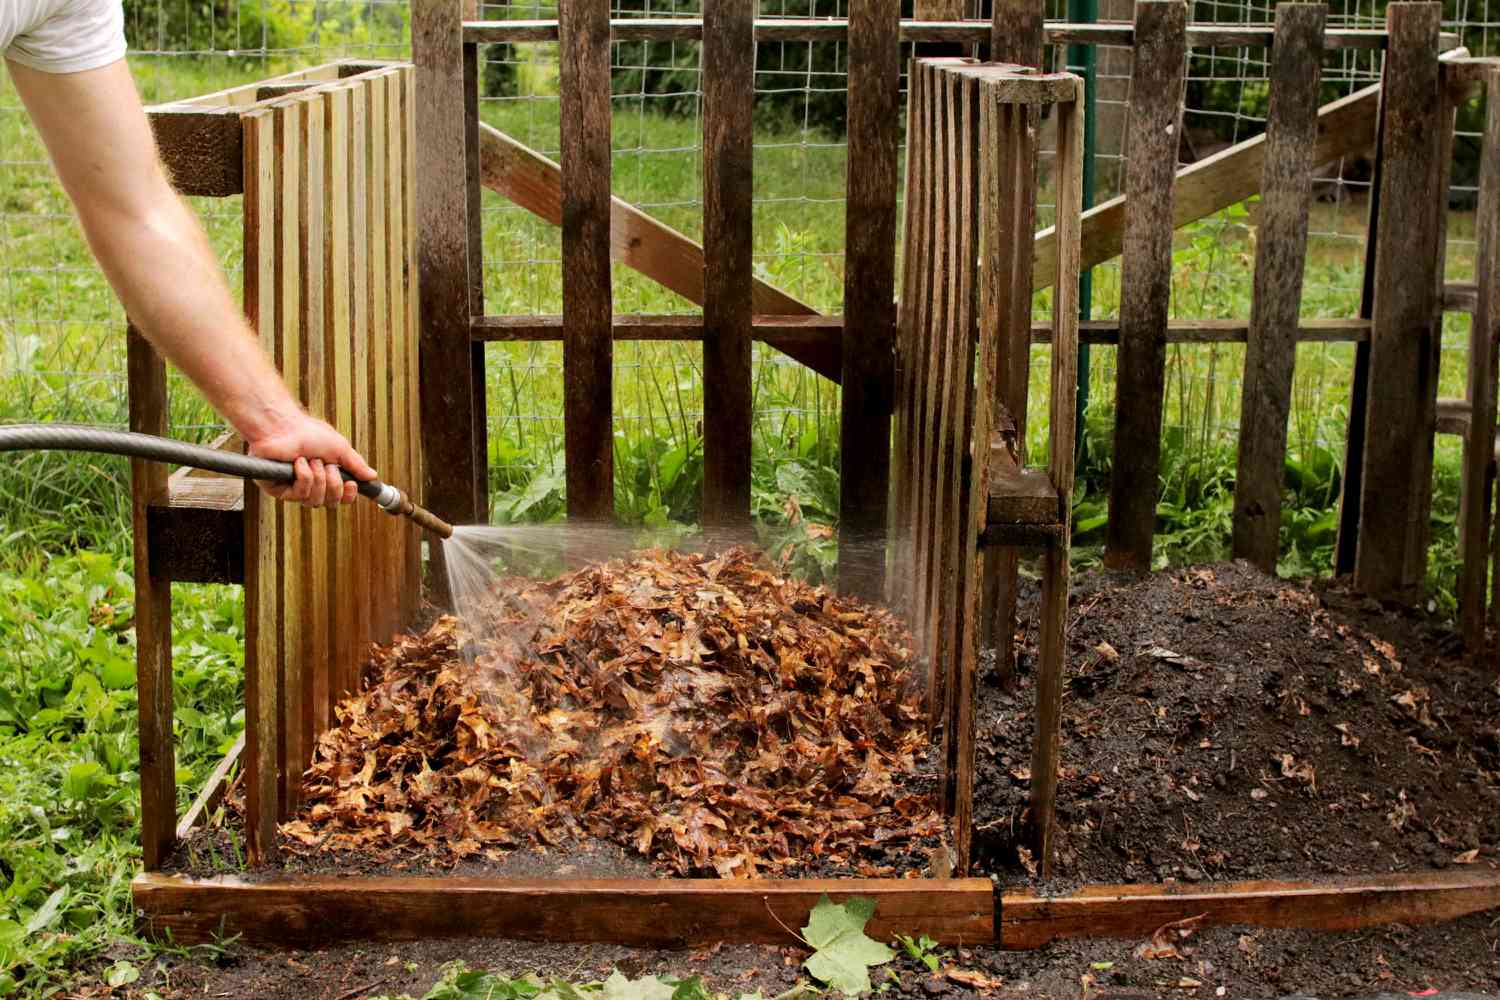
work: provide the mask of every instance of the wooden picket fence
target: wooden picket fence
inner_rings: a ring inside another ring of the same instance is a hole
[[[261,859],[274,843],[276,823],[298,808],[302,773],[339,697],[354,689],[370,642],[386,640],[411,621],[420,596],[418,529],[365,503],[332,512],[275,503],[239,480],[183,470],[169,477],[157,466],[137,461],[134,476],[144,844],[147,868],[158,868],[173,844],[222,795],[224,778],[237,761],[242,769],[250,855]],[[244,307],[296,399],[347,435],[390,483],[419,482],[416,299],[412,288],[414,241],[413,73],[410,66],[330,65],[152,111],[159,144],[179,189],[212,196],[244,195]],[[240,582],[245,588],[246,735],[192,809],[178,823],[172,746],[170,582]],[[166,433],[166,368],[143,338],[130,332],[130,410],[133,430]]]

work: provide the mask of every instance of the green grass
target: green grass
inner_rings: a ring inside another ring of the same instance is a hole
[[[57,983],[63,969],[129,932],[127,881],[137,860],[136,722],[130,622],[128,470],[123,462],[75,456],[29,455],[0,457],[0,977],[30,994]],[[0,420],[63,420],[118,425],[125,422],[123,317],[93,265],[12,92],[0,87],[0,406]],[[1218,559],[1227,554],[1243,347],[1221,345],[1170,349],[1156,561],[1162,564]],[[768,544],[793,543],[797,569],[818,577],[833,565],[834,545],[807,526],[835,521],[838,501],[838,397],[836,388],[759,346],[755,365],[754,505]],[[616,353],[616,493],[621,518],[657,528],[695,520],[701,482],[701,350],[689,344],[621,344]],[[757,125],[755,259],[760,275],[821,310],[838,311],[842,297],[844,148],[822,135],[764,121]],[[556,345],[496,344],[487,349],[492,519],[547,520],[562,513],[561,356]],[[1340,344],[1299,347],[1291,423],[1282,569],[1294,573],[1326,572],[1333,536],[1353,349]],[[194,790],[241,726],[241,599],[236,588],[175,587],[179,787]],[[701,164],[695,123],[653,115],[645,98],[620,98],[615,109],[615,191],[690,235],[700,235]],[[1173,314],[1180,318],[1246,317],[1253,258],[1254,205],[1237,207],[1179,233],[1174,263]],[[485,194],[486,303],[490,313],[560,312],[561,278],[557,230]],[[1355,315],[1362,268],[1363,207],[1318,205],[1314,211],[1304,311],[1309,318]],[[1098,558],[1112,457],[1113,351],[1095,348],[1076,523],[1080,563]],[[279,72],[274,60],[234,66],[176,58],[142,62],[149,100],[182,97]],[[1458,454],[1452,438],[1439,442],[1430,581],[1436,602],[1451,609]],[[539,98],[484,102],[484,118],[545,152],[557,148],[556,100]],[[624,268],[615,268],[615,303],[620,312],[684,312],[693,306]],[[212,240],[232,273],[239,263],[239,200],[198,201]],[[172,432],[196,439],[210,435],[218,422],[188,385],[173,380]],[[1046,350],[1034,352],[1029,439],[1033,459],[1045,451]],[[1472,270],[1472,217],[1450,218],[1449,279],[1462,281]],[[1117,264],[1095,270],[1095,316],[1112,316],[1120,299]],[[1441,394],[1461,394],[1462,349],[1445,351]],[[545,92],[553,69],[540,60],[528,65],[522,86]],[[1445,340],[1462,344],[1460,320],[1450,317]],[[790,498],[806,520],[789,518]]]

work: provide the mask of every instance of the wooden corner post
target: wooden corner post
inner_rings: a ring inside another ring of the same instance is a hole
[[[849,13],[848,140],[844,301],[845,319],[842,344],[841,470],[839,584],[843,591],[875,601],[884,594],[890,455],[890,433],[894,390],[896,197],[899,114],[899,48],[900,6],[897,0],[851,0]]]
[[[1274,573],[1278,556],[1285,457],[1306,249],[1314,147],[1318,130],[1318,101],[1326,5],[1319,3],[1284,3],[1277,7],[1259,227],[1244,374],[1233,527],[1233,555],[1249,560],[1265,572]]]
[[[1441,200],[1439,196],[1441,109],[1438,58],[1441,4],[1397,2],[1387,7],[1388,43],[1385,67],[1378,224],[1365,439],[1354,576],[1356,587],[1375,596],[1412,597],[1424,576],[1427,536],[1421,492],[1429,489],[1433,429],[1424,417],[1435,403],[1436,382],[1437,290]]]
[[[160,869],[173,848],[176,817],[176,789],[173,732],[171,598],[170,580],[152,566],[148,507],[165,499],[167,491],[166,466],[151,461],[131,460],[137,678],[139,710],[139,773],[141,789],[141,831],[144,867],[148,870]],[[127,327],[127,355],[130,431],[163,436],[168,432],[168,401],[165,363],[137,329]]]
[[[752,414],[753,172],[754,30],[755,0],[707,0],[704,6],[704,39],[702,48],[704,213],[703,392],[704,469],[702,519],[707,526],[745,526],[750,519]]]
[[[1005,294],[999,302],[1006,315],[1000,327],[995,388],[991,426],[1002,426],[1007,418],[1014,422],[1017,440],[1024,453],[1029,390],[1029,368],[1031,301],[1027,295]],[[992,547],[982,550],[983,580],[982,604],[977,612],[984,642],[996,649],[996,671],[1004,684],[1015,674],[1015,645],[1011,640],[1015,631],[1019,574],[1019,551],[1011,547]],[[1044,60],[1044,4],[1038,0],[998,0],[993,4],[989,58],[997,62],[1041,68]],[[1019,215],[1013,225],[1034,234],[1038,160],[1032,157],[1021,172],[1015,207]],[[1012,260],[1014,290],[1032,286],[1033,258]],[[1015,110],[1024,120],[1016,123],[1034,135],[1039,132],[1041,110],[1038,106],[1022,105]]]
[[[470,330],[470,304],[468,158],[465,140],[466,79],[462,27],[464,0],[413,0],[411,18],[416,81],[415,140],[428,166],[416,177],[417,265],[419,288],[421,417],[426,506],[448,521],[461,524],[481,520],[484,484],[479,481],[472,430],[483,415],[476,413],[474,359]]]
[[[1135,15],[1135,42],[1127,126],[1127,157],[1115,425],[1105,563],[1114,568],[1149,569],[1157,506],[1165,373],[1165,337],[1170,303],[1175,175],[1186,64],[1186,5],[1180,0],[1139,0]]]

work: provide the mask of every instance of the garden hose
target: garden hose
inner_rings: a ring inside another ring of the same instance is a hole
[[[292,463],[254,457],[140,433],[105,430],[93,427],[61,424],[24,424],[20,425],[0,425],[0,452],[27,450],[57,450],[102,453],[186,466],[264,482],[291,482],[296,479]],[[378,480],[358,481],[346,470],[340,469],[343,479],[356,483],[358,492],[388,513],[407,517],[420,526],[444,538],[452,537],[453,527],[415,503],[399,489]]]

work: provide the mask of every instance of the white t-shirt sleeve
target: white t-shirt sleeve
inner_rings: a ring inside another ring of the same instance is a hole
[[[53,73],[73,73],[102,67],[123,58],[126,52],[122,0],[51,0],[42,4],[47,10],[30,26],[23,27],[4,50],[5,57],[36,70]],[[31,5],[22,3],[22,10]]]

